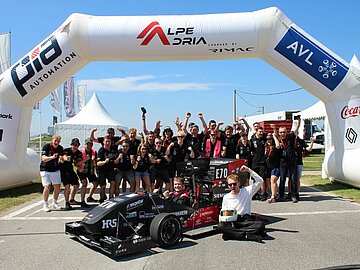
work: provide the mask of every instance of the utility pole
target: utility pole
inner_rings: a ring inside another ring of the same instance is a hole
[[[237,113],[236,104],[236,89],[234,89],[234,95],[233,99],[234,105],[234,123],[236,120],[236,111]]]

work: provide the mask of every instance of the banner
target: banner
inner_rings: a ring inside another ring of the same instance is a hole
[[[57,116],[53,116],[53,125],[54,125],[58,123],[58,119]]]
[[[76,113],[75,114],[74,99],[74,77],[70,77],[67,81],[64,82],[64,109],[67,116],[68,117],[73,117]]]
[[[78,85],[77,88],[78,104],[78,111],[81,111],[84,106],[85,106],[86,102],[87,86],[88,85]]]
[[[49,99],[50,103],[50,106],[53,111],[58,113],[60,114],[62,113],[61,96],[62,98],[61,89],[62,86],[61,85],[58,87],[50,93]]]
[[[11,64],[10,53],[10,32],[8,33],[0,34],[0,74],[2,73],[9,68],[10,68]]]

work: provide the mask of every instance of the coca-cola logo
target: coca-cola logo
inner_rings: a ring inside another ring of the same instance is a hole
[[[342,119],[346,119],[352,117],[358,117],[356,116],[360,115],[360,106],[353,107],[349,107],[347,104],[346,107],[345,105],[341,111],[341,117]]]

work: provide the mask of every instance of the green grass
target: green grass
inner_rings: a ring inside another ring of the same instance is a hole
[[[8,210],[12,207],[14,207],[35,199],[40,199],[42,194],[42,184],[40,183],[36,183],[25,186],[19,187],[18,187],[1,191],[0,192],[0,212],[3,212]]]
[[[320,154],[310,154],[304,157],[303,160],[304,165],[303,170],[306,171],[321,171],[322,169],[322,163],[324,159],[324,154],[322,153]]]
[[[347,185],[335,182],[332,182],[328,179],[322,179],[321,176],[309,175],[303,175],[301,181],[305,184],[309,186],[314,187],[323,191],[329,192],[337,196],[354,201],[358,203],[360,203],[360,189],[355,188]]]

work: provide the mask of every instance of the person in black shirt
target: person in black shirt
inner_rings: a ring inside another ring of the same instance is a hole
[[[115,190],[115,183],[116,185],[114,170],[114,162],[117,158],[117,154],[111,147],[111,141],[110,137],[105,136],[103,143],[105,145],[99,149],[98,153],[97,164],[98,182],[100,186],[100,198],[99,202],[102,203],[106,198],[105,192],[106,184],[106,178],[110,184],[109,193],[109,197],[112,198],[114,194]]]
[[[122,186],[123,190],[121,191],[126,192],[126,181],[130,186],[130,192],[135,192],[135,177],[134,173],[133,166],[135,163],[135,156],[130,153],[130,145],[128,142],[124,141],[123,143],[122,141],[122,148],[117,152],[119,153],[118,157],[115,161],[115,165],[116,167],[117,173],[115,176],[116,181],[115,194],[116,196],[119,195],[119,187],[121,183],[122,179],[125,183]]]
[[[176,142],[172,142],[168,147],[165,154],[166,154],[166,159],[170,161],[169,170],[169,174],[170,178],[174,178],[176,174],[176,164],[180,162],[184,162],[185,161],[195,157],[194,153],[191,147],[185,142],[185,138],[186,134],[184,131],[178,131],[177,134],[177,140]]]
[[[298,119],[294,132],[287,133],[286,127],[283,126],[279,128],[280,141],[282,152],[280,163],[280,179],[279,196],[277,201],[284,201],[285,185],[286,179],[289,174],[289,178],[290,177],[292,193],[289,193],[288,197],[290,197],[293,202],[297,203],[299,199],[297,184],[297,167],[296,162],[295,143],[300,123]]]
[[[188,112],[185,119],[184,126],[184,131],[186,134],[186,139],[185,139],[188,145],[191,146],[194,152],[195,158],[197,158],[203,156],[203,145],[205,137],[205,134],[207,134],[208,128],[201,112],[198,113],[198,116],[202,124],[203,129],[199,134],[199,126],[194,123],[190,123],[189,126],[189,134],[187,131],[187,124],[191,116],[191,112]]]
[[[265,150],[266,138],[267,134],[263,132],[263,127],[259,126],[256,131],[256,132],[251,138],[251,148],[253,155],[252,165],[252,169],[264,179],[265,179],[266,175],[266,161]],[[260,200],[265,201],[267,196],[266,191],[266,184],[264,180],[261,187],[261,195]]]
[[[170,184],[170,179],[168,169],[168,161],[167,161],[165,153],[166,153],[166,149],[163,145],[162,147],[162,142],[160,138],[156,138],[155,141],[155,148],[153,154],[154,159],[153,159],[152,163],[153,163],[150,168],[150,179],[151,183],[158,192],[161,192],[161,189],[164,182],[165,184],[165,190],[172,190],[172,188]]]
[[[60,169],[62,182],[64,186],[65,210],[71,210],[72,208],[70,204],[74,205],[79,203],[75,201],[75,195],[79,185],[78,175],[74,172],[74,165],[76,166],[81,163],[82,157],[82,153],[78,150],[80,143],[78,138],[74,138],[71,143],[71,147],[64,149],[63,162]],[[71,195],[70,194],[70,185],[72,186]]]
[[[314,142],[314,138],[312,137],[310,137],[310,145],[308,146],[306,142],[298,137],[297,136],[295,143],[295,149],[297,169],[297,181],[298,189],[300,192],[300,187],[302,174],[303,168],[303,155],[304,157],[306,152],[311,152],[313,147]]]
[[[105,138],[106,136],[110,138],[111,142],[111,147],[112,151],[117,151],[118,147],[118,146],[121,142],[120,139],[122,139],[118,136],[115,136],[115,132],[114,128],[108,128],[107,133],[105,136],[105,137],[99,137],[95,138],[94,133],[98,130],[95,128],[91,130],[90,138],[91,138],[93,142],[100,143],[103,147],[104,145],[104,140]],[[118,130],[122,132],[124,135],[126,134],[124,130],[119,128]]]
[[[129,154],[133,156],[133,159],[136,155],[138,150],[138,148],[141,142],[140,140],[136,138],[137,133],[137,129],[133,128],[130,128],[129,131],[129,136],[128,134],[129,140]]]
[[[50,212],[48,201],[50,190],[52,184],[54,185],[53,200],[53,209],[59,209],[61,208],[58,203],[58,199],[60,191],[61,179],[60,168],[60,164],[63,160],[63,148],[60,144],[61,140],[61,135],[52,135],[52,142],[43,146],[40,167],[40,174],[42,179],[43,191],[43,210],[46,212]]]
[[[222,157],[227,158],[235,159],[236,157],[236,150],[238,142],[240,138],[240,133],[237,133],[233,134],[233,127],[231,126],[226,126],[225,129],[225,138],[223,143],[223,147],[224,151],[223,152]]]
[[[148,153],[148,149],[146,145],[140,144],[137,158],[135,164],[134,163],[133,168],[135,171],[135,192],[138,192],[140,188],[140,180],[142,179],[145,185],[146,186],[142,188],[150,193],[151,189],[150,178],[149,170],[151,163],[152,160],[153,162],[153,157],[152,155]]]
[[[280,175],[280,160],[282,153],[279,140],[277,135],[278,134],[274,133],[272,135],[268,133],[266,144],[266,150],[265,155],[266,153],[266,179],[269,183],[270,181],[271,193],[271,197],[267,199],[267,202],[272,203],[274,204],[277,193],[277,181]],[[275,130],[275,125],[274,128]]]

